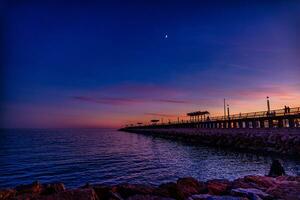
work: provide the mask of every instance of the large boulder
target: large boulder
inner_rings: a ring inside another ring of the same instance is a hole
[[[245,176],[244,179],[245,182],[251,184],[251,185],[255,185],[255,189],[256,188],[263,190],[263,191],[269,188],[274,187],[277,183],[276,179],[271,177],[264,176],[260,176],[253,175],[249,176]]]
[[[159,195],[157,196],[170,197],[176,199],[178,199],[178,193],[177,184],[172,182],[168,182],[170,183],[165,183],[160,185],[159,187],[155,189],[154,194]]]
[[[43,190],[41,194],[42,195],[49,195],[65,191],[66,190],[64,184],[62,183],[54,183],[52,184],[48,184],[44,185]]]
[[[300,182],[300,176],[278,176],[280,177],[276,177],[276,180],[280,182],[283,181],[293,181]]]
[[[191,177],[187,177],[185,178],[181,178],[177,180],[177,189],[179,198],[184,199],[185,199],[190,196],[194,194],[196,194],[203,193],[207,191],[207,187],[206,187],[205,183],[197,181],[197,180]]]
[[[300,200],[300,182],[292,181],[281,181],[276,185],[270,188],[265,192],[269,194],[270,194],[276,198],[280,199],[291,200]]]
[[[209,194],[218,195],[222,195],[229,194],[231,187],[232,189],[232,184],[229,180],[223,179],[215,179],[207,182],[207,186]]]
[[[109,187],[105,185],[97,185],[89,186],[91,185],[87,185],[83,187],[86,188],[93,188],[96,194],[100,200],[113,199],[114,199],[113,197],[114,195],[112,194],[111,187]]]
[[[237,179],[232,182],[232,187],[233,189],[238,188],[258,188],[258,187],[255,183],[246,181],[244,178],[239,178]]]
[[[239,196],[246,197],[250,199],[260,199],[258,198],[266,199],[270,199],[272,198],[271,195],[268,194],[258,189],[254,188],[246,188],[248,189],[242,188],[236,188],[238,189],[233,189],[231,190],[231,194],[234,196]]]
[[[147,195],[148,194],[153,194],[155,189],[154,187],[146,185],[132,184],[120,184],[113,188],[112,191],[117,193],[121,195],[121,197],[126,198],[127,198],[134,195],[139,194]]]

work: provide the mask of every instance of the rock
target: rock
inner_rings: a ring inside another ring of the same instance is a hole
[[[256,188],[258,187],[255,183],[246,181],[244,178],[240,178],[235,180],[232,182],[232,187],[233,189],[238,188]]]
[[[300,182],[292,181],[283,181],[281,182],[280,182],[276,185],[270,188],[265,192],[269,194],[270,194],[276,198],[280,199],[291,200],[300,200]]]
[[[170,197],[176,199],[178,198],[178,193],[177,184],[172,182],[168,182],[170,183],[165,183],[160,185],[156,190],[155,188],[154,194],[159,195],[157,196]]]
[[[95,192],[100,200],[109,199],[114,199],[114,196],[116,195],[113,195],[110,187],[103,185],[95,185],[91,186],[89,185],[84,186],[87,188],[93,188]]]
[[[46,195],[44,195],[39,196],[33,199],[37,200],[99,200],[96,194],[93,189],[89,188],[85,189],[80,189],[68,190],[55,194],[44,196]]]
[[[255,188],[260,189],[264,191],[265,190],[276,185],[276,179],[271,177],[263,176],[258,176],[255,175],[251,176],[246,176],[244,177],[244,181],[252,185],[255,185],[254,189]]]
[[[135,195],[130,197],[126,200],[176,200],[172,198],[158,196],[152,195]]]
[[[276,159],[277,160],[273,160],[273,162],[272,162],[268,176],[275,177],[285,175],[285,171],[280,161]]]
[[[12,199],[16,194],[16,190],[12,189],[2,189],[4,190],[0,190],[0,200],[5,200]]]
[[[282,181],[293,181],[300,182],[300,176],[278,176],[280,177],[276,177],[276,180],[281,182]]]
[[[53,184],[48,184],[44,186],[43,191],[41,194],[44,195],[48,195],[58,193],[66,190],[64,184],[62,183],[55,183]]]
[[[37,181],[31,184],[25,185],[21,185],[16,187],[17,195],[22,194],[28,193],[31,194],[39,194],[41,193],[43,189],[43,185],[41,184]]]
[[[198,195],[193,195],[186,200],[248,200],[248,198],[241,197],[227,196],[221,196],[206,194],[196,194]]]
[[[234,196],[239,196],[248,197],[250,199],[261,199],[259,198],[266,199],[271,199],[271,196],[268,194],[258,189],[254,188],[246,188],[248,189],[242,188],[236,188],[238,189],[233,189],[231,190],[231,194]]]
[[[203,193],[207,191],[207,189],[206,185],[202,182],[200,182],[195,179],[191,177],[185,177],[187,178],[182,178],[177,180],[177,188],[178,194],[180,198],[184,199],[194,194],[196,194]]]
[[[121,184],[117,186],[116,187],[116,188],[112,190],[115,191],[121,195],[121,197],[126,198],[127,198],[134,195],[139,194],[147,195],[148,194],[153,194],[154,190],[155,190],[154,187],[150,186],[135,184]]]
[[[220,195],[229,194],[229,192],[232,186],[231,182],[225,179],[214,179],[216,180],[211,180],[207,182],[207,186],[209,194]]]

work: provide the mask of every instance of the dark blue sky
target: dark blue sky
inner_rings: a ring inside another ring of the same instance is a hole
[[[2,44],[3,94],[1,100],[4,127],[70,127],[93,126],[114,126],[139,119],[147,120],[152,117],[174,117],[194,109],[210,109],[214,114],[222,113],[222,97],[228,98],[235,112],[264,109],[265,96],[269,95],[273,97],[274,106],[282,106],[286,103],[299,107],[300,44],[299,40],[300,14],[300,1],[138,1],[90,1],[86,3],[75,1],[8,1],[2,5]]]

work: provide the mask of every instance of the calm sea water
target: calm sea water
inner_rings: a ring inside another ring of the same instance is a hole
[[[30,183],[36,179],[43,183],[56,182],[63,182],[69,187],[76,187],[81,186],[87,182],[113,184],[124,182],[158,184],[169,181],[173,181],[180,177],[191,176],[204,180],[215,178],[224,178],[231,179],[250,174],[264,174],[268,173],[271,157],[221,150],[197,145],[131,133],[120,132],[108,129],[80,129],[36,130],[25,129],[23,130],[1,130],[0,145],[0,188],[11,187],[21,184]],[[287,173],[293,175],[300,175],[300,160],[283,159]]]

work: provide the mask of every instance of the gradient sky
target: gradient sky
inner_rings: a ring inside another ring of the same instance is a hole
[[[1,2],[1,30],[0,34],[1,70],[1,126],[8,128],[102,127],[115,127],[138,121],[146,122],[153,118],[176,119],[178,115],[182,119],[187,112],[198,110],[208,110],[215,116],[223,113],[223,98],[227,98],[232,113],[266,110],[266,96],[270,96],[272,109],[281,108],[285,105],[300,107],[300,1],[155,1],[91,1],[84,3],[77,1],[12,1]]]

